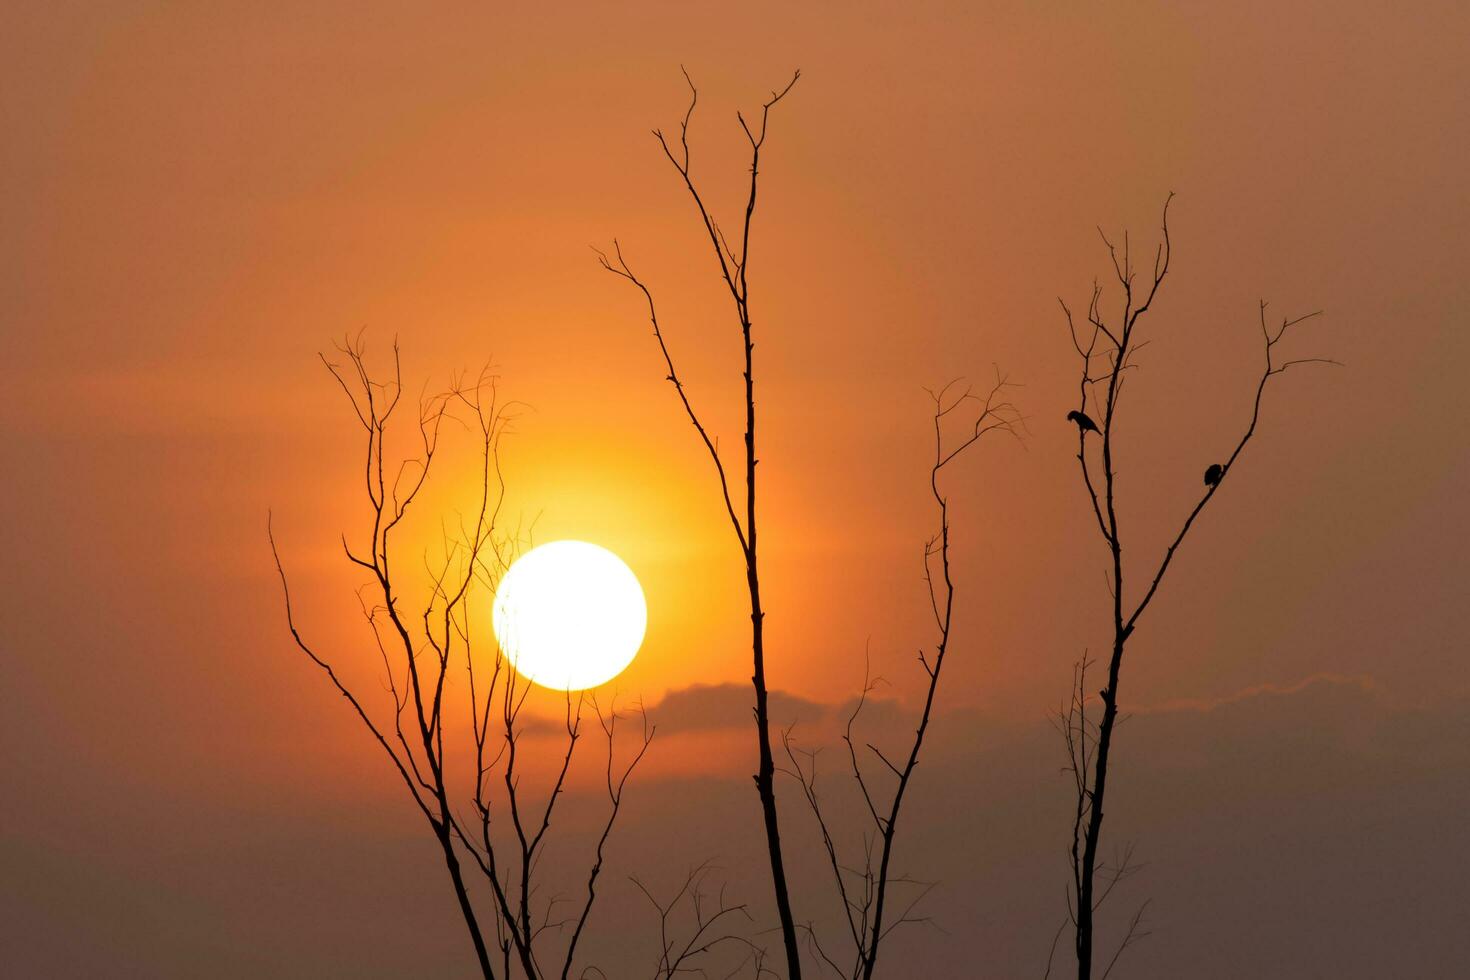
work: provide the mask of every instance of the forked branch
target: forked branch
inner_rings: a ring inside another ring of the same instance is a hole
[[[698,91],[685,71],[691,101],[681,121],[677,151],[659,129],[653,135],[689,193],[715,258],[720,276],[731,299],[742,344],[745,421],[744,446],[744,499],[738,507],[729,477],[715,441],[688,398],[660,324],[651,291],[630,269],[618,244],[614,242],[615,261],[599,251],[602,267],[634,285],[644,297],[667,373],[666,378],[675,388],[682,406],[715,467],[725,510],[740,546],[750,602],[751,639],[758,759],[755,781],[761,806],[775,901],[790,980],[800,980],[802,970],[797,925],[791,909],[773,782],[775,769],[771,744],[764,639],[764,611],[761,600],[757,513],[757,452],[754,350],[748,276],[753,223],[758,197],[761,152],[765,144],[770,110],[784,98],[801,75],[795,73],[790,82],[763,103],[758,127],[749,123],[743,115],[736,116],[750,147],[750,179],[736,251],[712,214],[691,172],[689,129],[698,100]]]
[[[792,776],[800,782],[806,802],[815,816],[852,945],[853,963],[845,970],[821,947],[814,930],[807,929],[814,949],[829,966],[855,980],[872,980],[883,939],[898,925],[926,921],[912,912],[930,886],[924,884],[900,914],[891,916],[888,906],[894,884],[920,885],[912,879],[895,875],[891,863],[903,806],[931,723],[943,667],[950,646],[956,590],[951,571],[949,504],[939,485],[943,470],[989,433],[1001,432],[1018,438],[1024,420],[1009,396],[1014,385],[998,372],[992,386],[981,395],[954,382],[930,394],[933,401],[934,452],[929,477],[930,490],[938,512],[938,531],[923,547],[924,578],[937,633],[930,651],[919,650],[917,658],[926,680],[924,700],[912,740],[897,763],[869,741],[859,750],[854,729],[876,683],[868,673],[843,735],[850,772],[870,821],[859,864],[848,864],[842,859],[818,792],[816,753],[796,750],[788,734],[783,740]],[[946,436],[946,424],[965,407],[973,409],[973,416],[958,436]],[[881,764],[877,780],[892,780],[885,793],[862,762],[869,754]]]
[[[414,438],[419,455],[390,461],[388,447],[402,396],[401,367],[395,343],[391,381],[379,383],[369,372],[360,335],[337,345],[341,362],[322,360],[348,400],[364,438],[363,487],[369,502],[369,518],[357,550],[341,537],[348,560],[370,577],[357,594],[371,639],[370,656],[381,663],[392,716],[384,719],[302,635],[271,521],[267,530],[293,640],[348,703],[391,762],[437,841],[484,977],[511,977],[515,968],[528,980],[568,975],[595,900],[605,852],[629,778],[645,754],[653,732],[647,725],[631,759],[614,769],[616,714],[596,711],[608,748],[609,812],[600,833],[571,936],[550,974],[539,966],[551,934],[572,921],[555,918],[556,899],[533,909],[538,859],[545,850],[556,805],[563,795],[581,730],[584,697],[567,694],[564,751],[544,801],[531,801],[521,786],[522,711],[529,695],[529,682],[512,671],[499,647],[484,661],[472,648],[474,598],[492,593],[520,542],[497,528],[506,489],[500,466],[499,443],[513,417],[497,397],[496,378],[486,369],[476,377],[454,379],[445,393],[421,397]],[[424,555],[428,599],[418,614],[410,614],[403,590],[395,532],[425,486],[437,455],[444,421],[461,423],[480,448],[479,492],[468,514],[458,516],[456,534],[443,519],[443,555],[433,560]],[[445,729],[446,699],[462,669],[469,697],[470,743]],[[486,876],[489,904],[477,903],[461,865],[465,857]],[[507,859],[505,843],[493,839],[492,824],[515,833]],[[467,795],[455,782],[462,771],[474,778]],[[497,782],[503,795],[492,800]],[[452,761],[467,754],[470,763]]]
[[[1093,284],[1085,326],[1078,324],[1064,301],[1061,305],[1078,362],[1078,401],[1067,419],[1078,427],[1077,460],[1090,511],[1109,553],[1112,632],[1105,687],[1099,691],[1100,717],[1090,718],[1086,674],[1091,661],[1086,655],[1076,668],[1070,704],[1057,721],[1066,745],[1076,795],[1071,850],[1072,879],[1069,894],[1069,916],[1074,926],[1079,980],[1092,980],[1095,912],[1117,884],[1132,874],[1131,850],[1111,866],[1100,863],[1099,852],[1113,735],[1119,723],[1119,687],[1126,646],[1156,595],[1181,546],[1258,429],[1264,394],[1271,379],[1300,364],[1336,362],[1323,358],[1280,359],[1276,349],[1291,328],[1317,314],[1284,319],[1276,329],[1267,325],[1264,302],[1259,306],[1264,360],[1256,382],[1249,420],[1224,460],[1210,462],[1204,473],[1204,488],[1161,555],[1144,577],[1145,585],[1135,600],[1129,594],[1123,557],[1125,536],[1118,517],[1115,454],[1116,425],[1127,374],[1138,366],[1134,356],[1148,343],[1139,339],[1138,328],[1168,274],[1172,250],[1168,222],[1169,196],[1164,205],[1161,236],[1147,285],[1135,292],[1136,275],[1126,234],[1120,249],[1102,235],[1123,300],[1116,320],[1109,322],[1101,310],[1102,287]],[[1141,936],[1141,908],[1103,976],[1127,947]]]

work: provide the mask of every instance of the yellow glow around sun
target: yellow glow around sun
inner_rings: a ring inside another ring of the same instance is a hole
[[[635,657],[645,634],[648,609],[637,577],[618,556],[599,546],[571,539],[539,545],[514,562],[499,584],[493,605],[493,627],[498,642],[518,674],[539,685],[558,690],[581,690],[599,686],[622,672]]]

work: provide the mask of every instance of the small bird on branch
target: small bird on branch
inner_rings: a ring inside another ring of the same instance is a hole
[[[1074,422],[1078,425],[1080,432],[1084,433],[1088,431],[1099,432],[1098,426],[1086,413],[1078,410],[1074,410],[1069,412],[1066,417],[1068,421]]]
[[[1209,466],[1205,472],[1204,477],[1204,484],[1209,487],[1214,487],[1218,485],[1222,479],[1224,470],[1220,464],[1216,463]]]

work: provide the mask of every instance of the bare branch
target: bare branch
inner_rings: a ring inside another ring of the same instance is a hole
[[[737,256],[706,204],[691,174],[688,130],[698,99],[697,89],[687,72],[683,73],[692,97],[681,123],[678,153],[659,129],[653,132],[665,155],[682,180],[707,235],[722,280],[733,303],[744,352],[743,380],[745,409],[745,493],[743,518],[737,511],[717,447],[687,400],[659,326],[651,293],[629,269],[615,242],[616,266],[601,254],[602,267],[633,283],[644,296],[668,372],[667,379],[674,384],[686,412],[717,469],[725,508],[741,547],[750,601],[753,683],[759,760],[755,781],[761,805],[773,886],[787,963],[788,980],[801,980],[801,963],[796,922],[791,909],[773,784],[775,768],[771,745],[764,643],[764,612],[761,601],[757,535],[757,449],[752,326],[748,278],[751,233],[758,196],[760,155],[766,136],[770,110],[792,89],[800,73],[762,105],[760,128],[754,131],[742,115],[737,118],[750,144],[750,184],[739,237],[740,249]]]
[[[1335,363],[1321,357],[1278,361],[1273,351],[1290,327],[1316,314],[1284,320],[1275,332],[1268,326],[1263,302],[1260,317],[1265,362],[1256,384],[1250,420],[1226,459],[1205,469],[1204,489],[1148,577],[1142,595],[1132,603],[1126,588],[1123,535],[1116,503],[1115,429],[1126,373],[1137,366],[1134,356],[1149,342],[1138,337],[1138,324],[1152,305],[1169,271],[1172,249],[1168,220],[1171,193],[1162,208],[1161,235],[1147,286],[1136,292],[1130,240],[1125,235],[1121,249],[1100,232],[1122,295],[1121,313],[1111,325],[1101,313],[1100,288],[1094,283],[1087,314],[1091,336],[1077,326],[1065,302],[1061,303],[1071,342],[1078,357],[1078,403],[1067,419],[1078,426],[1078,465],[1090,509],[1110,555],[1109,575],[1105,575],[1112,607],[1112,640],[1105,685],[1097,694],[1103,710],[1096,720],[1089,716],[1086,677],[1091,660],[1086,656],[1076,665],[1070,703],[1058,714],[1057,725],[1065,744],[1075,797],[1070,855],[1073,875],[1068,896],[1069,919],[1074,925],[1079,980],[1091,980],[1094,938],[1094,914],[1117,886],[1136,872],[1130,845],[1111,867],[1098,860],[1113,734],[1124,718],[1119,712],[1119,683],[1126,645],[1158,591],[1179,548],[1258,428],[1264,391],[1270,379],[1293,366],[1308,363]],[[1106,970],[1110,971],[1123,949],[1141,937],[1141,908],[1122,945]]]

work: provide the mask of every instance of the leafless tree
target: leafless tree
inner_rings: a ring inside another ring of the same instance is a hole
[[[912,743],[896,763],[870,742],[860,754],[853,737],[857,718],[872,688],[867,681],[845,734],[851,770],[874,826],[865,845],[862,871],[844,865],[817,796],[815,755],[798,749],[784,732],[783,743],[792,775],[796,777],[821,831],[854,947],[855,958],[849,976],[871,978],[882,941],[895,926],[912,920],[913,900],[900,915],[892,916],[890,886],[913,881],[893,875],[891,863],[899,816],[930,723],[951,628],[954,592],[950,569],[948,503],[938,486],[941,471],[985,434],[999,429],[1013,433],[1021,418],[1007,397],[1010,385],[1000,376],[984,397],[949,386],[934,394],[935,459],[930,472],[931,490],[939,510],[939,531],[924,547],[924,569],[938,635],[933,651],[918,656],[927,679],[925,700]],[[706,233],[738,322],[745,355],[743,375],[746,413],[744,501],[739,501],[717,443],[685,391],[659,319],[652,292],[630,267],[616,240],[611,257],[599,251],[602,267],[631,283],[642,294],[671,385],[713,465],[726,512],[742,552],[750,601],[758,765],[755,781],[760,799],[788,975],[795,980],[802,975],[800,940],[803,935],[820,960],[835,967],[809,922],[798,922],[791,908],[774,787],[775,762],[772,746],[757,539],[756,476],[758,463],[750,295],[747,276],[753,215],[757,204],[760,155],[766,136],[769,113],[799,79],[799,72],[763,104],[758,126],[737,117],[751,149],[749,190],[736,250],[708,209],[692,175],[688,134],[699,93],[686,74],[692,98],[681,124],[677,146],[655,130],[660,147],[683,181]],[[977,405],[970,429],[953,446],[946,441],[944,428],[954,412]],[[880,790],[861,758],[871,751],[896,781],[890,791]]]
[[[529,799],[521,783],[527,769],[520,752],[528,722],[521,717],[531,686],[512,669],[498,645],[488,656],[473,647],[472,613],[493,590],[520,542],[497,527],[504,491],[498,449],[510,418],[488,370],[470,381],[456,380],[446,393],[420,398],[416,422],[405,425],[418,455],[397,459],[388,447],[396,438],[403,393],[399,352],[394,344],[391,378],[384,383],[370,376],[360,335],[337,346],[343,364],[321,358],[352,407],[364,439],[363,475],[370,516],[356,545],[341,537],[346,560],[368,578],[358,595],[370,638],[362,652],[379,661],[391,706],[377,707],[342,677],[329,657],[303,636],[272,530],[267,532],[282,586],[288,625],[295,642],[348,703],[385,755],[436,839],[481,970],[486,978],[522,976],[530,980],[570,976],[580,939],[597,896],[605,845],[619,814],[627,782],[654,735],[646,720],[632,752],[615,753],[618,712],[581,693],[565,695],[565,747],[544,800]],[[586,875],[585,893],[574,900],[536,900],[536,874],[556,806],[563,794],[588,707],[597,719],[607,750],[605,785],[609,804]],[[427,597],[415,613],[403,586],[396,532],[428,481],[446,421],[462,423],[473,433],[480,452],[479,488],[471,517],[460,517],[437,561],[425,557]],[[445,731],[462,716],[445,702],[461,684],[468,694],[468,730]],[[465,864],[485,878],[490,900],[476,899]],[[558,919],[554,910],[565,903],[573,912]]]
[[[670,980],[683,975],[710,976],[703,961],[719,947],[733,946],[744,953],[733,969],[723,974],[727,979],[742,973],[746,967],[752,968],[755,980],[776,975],[764,967],[765,949],[738,933],[729,931],[726,924],[731,920],[751,920],[744,904],[734,904],[728,899],[724,885],[718,888],[712,904],[707,881],[713,870],[708,862],[691,869],[672,898],[661,900],[636,876],[631,879],[656,911],[659,921],[659,953],[653,972],[653,980]],[[679,908],[687,908],[688,924],[681,929],[675,921]]]
[[[891,862],[900,814],[930,725],[942,670],[950,646],[956,590],[951,573],[949,503],[939,486],[943,469],[992,431],[1016,435],[1023,419],[1007,395],[1012,385],[999,374],[989,391],[981,397],[968,388],[957,394],[954,383],[933,393],[934,456],[928,484],[938,512],[938,529],[923,548],[923,571],[936,632],[931,651],[920,650],[917,657],[926,679],[924,703],[906,753],[895,762],[870,740],[860,750],[854,728],[876,682],[868,675],[843,733],[848,770],[859,791],[868,821],[859,864],[841,854],[832,825],[824,812],[817,786],[817,753],[797,749],[786,731],[784,741],[791,773],[798,781],[817,822],[851,944],[851,961],[842,964],[821,945],[814,927],[806,929],[814,953],[831,969],[854,980],[871,980],[877,965],[881,943],[897,926],[924,920],[913,912],[929,887],[894,873]],[[950,445],[944,429],[948,417],[971,406],[974,415],[957,441]],[[891,887],[902,884],[918,886],[901,913],[893,916],[887,906]],[[862,761],[871,757],[881,764],[875,773],[891,781],[891,789],[884,790]]]
[[[1090,661],[1085,657],[1075,670],[1073,695],[1058,719],[1068,747],[1068,768],[1075,778],[1076,806],[1071,846],[1072,879],[1069,889],[1069,921],[1074,927],[1078,980],[1092,980],[1094,957],[1094,918],[1099,905],[1133,868],[1128,850],[1111,864],[1100,863],[1099,855],[1114,734],[1120,722],[1120,679],[1126,649],[1144,612],[1150,607],[1183,542],[1256,432],[1268,383],[1292,367],[1309,363],[1336,363],[1323,358],[1282,359],[1277,349],[1289,330],[1317,313],[1268,324],[1264,301],[1258,306],[1263,354],[1249,421],[1224,460],[1211,460],[1204,473],[1204,491],[1190,509],[1162,555],[1143,566],[1142,587],[1130,598],[1123,555],[1125,536],[1118,518],[1115,442],[1121,395],[1138,352],[1147,342],[1140,339],[1139,326],[1168,274],[1172,250],[1168,224],[1169,195],[1163,210],[1162,232],[1148,280],[1139,282],[1126,234],[1120,248],[1102,234],[1122,298],[1121,310],[1111,322],[1101,310],[1103,288],[1094,282],[1084,325],[1076,323],[1066,303],[1060,301],[1079,362],[1078,405],[1067,418],[1078,427],[1078,463],[1090,510],[1109,553],[1108,585],[1111,597],[1111,639],[1105,684],[1098,693],[1101,712],[1089,711],[1093,703],[1084,686]],[[1143,910],[1135,917],[1118,952],[1138,938]]]
[[[773,92],[762,107],[758,124],[751,124],[741,113],[736,116],[750,146],[750,182],[736,251],[705,204],[692,175],[688,130],[698,99],[698,92],[686,72],[692,99],[681,122],[677,149],[659,129],[653,132],[664,153],[681,178],[697,210],[734,309],[744,351],[745,434],[744,439],[744,498],[738,510],[732,481],[716,443],[690,401],[661,328],[651,290],[633,273],[616,241],[612,258],[599,251],[601,266],[631,283],[644,296],[655,336],[666,366],[667,376],[714,466],[727,515],[737,538],[745,568],[749,598],[758,761],[755,782],[761,807],[774,893],[790,980],[800,980],[801,968],[798,932],[790,901],[774,786],[775,767],[770,729],[764,624],[758,553],[756,405],[752,323],[748,276],[751,234],[757,201],[760,155],[765,141],[770,110],[786,96],[801,75],[797,71],[783,89]]]

